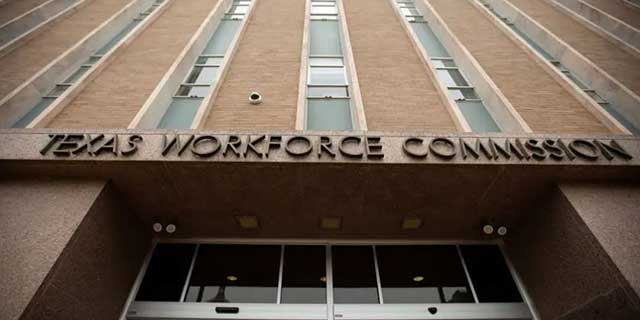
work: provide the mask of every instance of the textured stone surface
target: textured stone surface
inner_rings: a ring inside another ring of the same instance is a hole
[[[83,128],[126,128],[133,119],[148,97],[205,18],[219,0],[172,0],[167,9],[132,42],[130,46],[124,48],[103,72],[99,75],[72,101],[65,108],[49,125],[50,127]]]
[[[443,131],[453,132],[457,130],[436,89],[435,85],[427,74],[428,70],[420,58],[408,35],[402,27],[400,19],[396,16],[388,0],[345,0],[344,5],[359,83],[361,89],[368,130],[389,130],[442,132]]]
[[[62,254],[48,275],[46,281],[40,288],[21,319],[27,320],[54,319],[117,319],[120,315],[150,244],[150,232],[142,228],[138,217],[125,205],[120,195],[108,184],[93,204]]]
[[[50,25],[42,32],[8,54],[0,58],[0,98],[8,94],[72,46],[126,5],[131,0],[87,0],[85,4],[77,11]]]
[[[609,255],[600,246],[595,234],[585,225],[576,209],[561,190],[556,188],[550,188],[546,191],[538,193],[537,205],[532,205],[530,211],[521,217],[518,223],[510,229],[506,242],[509,255],[524,282],[529,294],[533,300],[542,319],[632,319],[640,315],[640,309],[634,306],[636,295],[625,293],[627,284],[620,280],[619,272],[611,262]],[[606,201],[604,197],[600,201]]]
[[[560,187],[577,211],[580,217],[609,256],[636,293],[640,296],[640,185],[593,184],[564,184]]]
[[[553,78],[522,49],[515,43],[474,6],[467,1],[431,0],[429,2],[463,44],[476,59],[533,131],[542,133],[557,132],[563,133],[610,132],[591,113]]]
[[[222,82],[217,96],[212,103],[209,115],[203,122],[202,127],[208,129],[293,129],[295,124],[300,76],[300,69],[305,6],[305,0],[260,0],[255,2],[255,8],[247,23],[244,33],[240,39],[237,50],[232,58],[228,71]],[[264,99],[260,105],[251,105],[248,100],[249,94],[254,91],[259,92]]]
[[[0,307],[3,319],[13,320],[18,318],[43,282],[56,261],[67,245],[104,185],[104,182],[97,182],[37,180],[19,181],[5,180],[0,183],[0,244],[0,262]]]
[[[579,52],[635,93],[640,95],[640,58],[635,57],[609,40],[590,30],[569,16],[556,9],[543,0],[505,0],[510,2]]]
[[[7,22],[13,19],[40,5],[49,0],[11,0],[0,4],[0,26]]]

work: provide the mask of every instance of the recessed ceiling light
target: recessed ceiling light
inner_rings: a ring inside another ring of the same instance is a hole
[[[405,217],[403,220],[402,225],[402,229],[418,229],[422,225],[422,221],[421,218],[413,217]]]
[[[487,224],[482,227],[482,231],[486,234],[489,235],[493,234],[494,231],[494,227],[492,225],[488,224]]]
[[[157,222],[156,222],[152,224],[153,231],[157,232],[161,232],[163,228],[163,225],[161,223]]]
[[[413,276],[413,281],[416,282],[420,282],[424,280],[424,277],[422,276],[415,276],[414,278]]]
[[[258,219],[256,216],[236,216],[236,219],[241,228],[246,229],[255,229],[259,228],[259,224]]]
[[[339,217],[325,217],[321,219],[320,226],[323,229],[335,230],[341,228],[341,218]]]
[[[323,275],[320,279],[321,282],[326,282],[326,277],[324,276]]]
[[[176,232],[177,228],[175,224],[168,224],[165,229],[167,232],[167,233],[171,234],[175,232]]]
[[[507,234],[508,230],[506,226],[500,226],[497,230],[498,235],[503,236]]]
[[[230,275],[226,277],[227,280],[232,281],[236,281],[239,279],[236,276]]]

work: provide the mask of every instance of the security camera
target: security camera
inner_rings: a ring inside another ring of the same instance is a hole
[[[262,96],[260,93],[253,91],[255,92],[251,92],[249,96],[249,102],[254,105],[259,104],[262,102]]]

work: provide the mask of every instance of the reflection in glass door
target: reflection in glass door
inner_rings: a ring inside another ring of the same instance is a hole
[[[408,243],[404,245],[351,243],[286,244],[261,241],[254,244],[186,243],[157,243],[146,268],[141,273],[134,301],[128,308],[126,315],[127,319],[329,319],[457,319],[532,319],[531,313],[497,244],[430,244]]]

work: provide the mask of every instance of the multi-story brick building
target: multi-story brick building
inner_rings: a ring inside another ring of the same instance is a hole
[[[635,0],[0,0],[0,319],[640,319],[640,57],[640,3]]]

